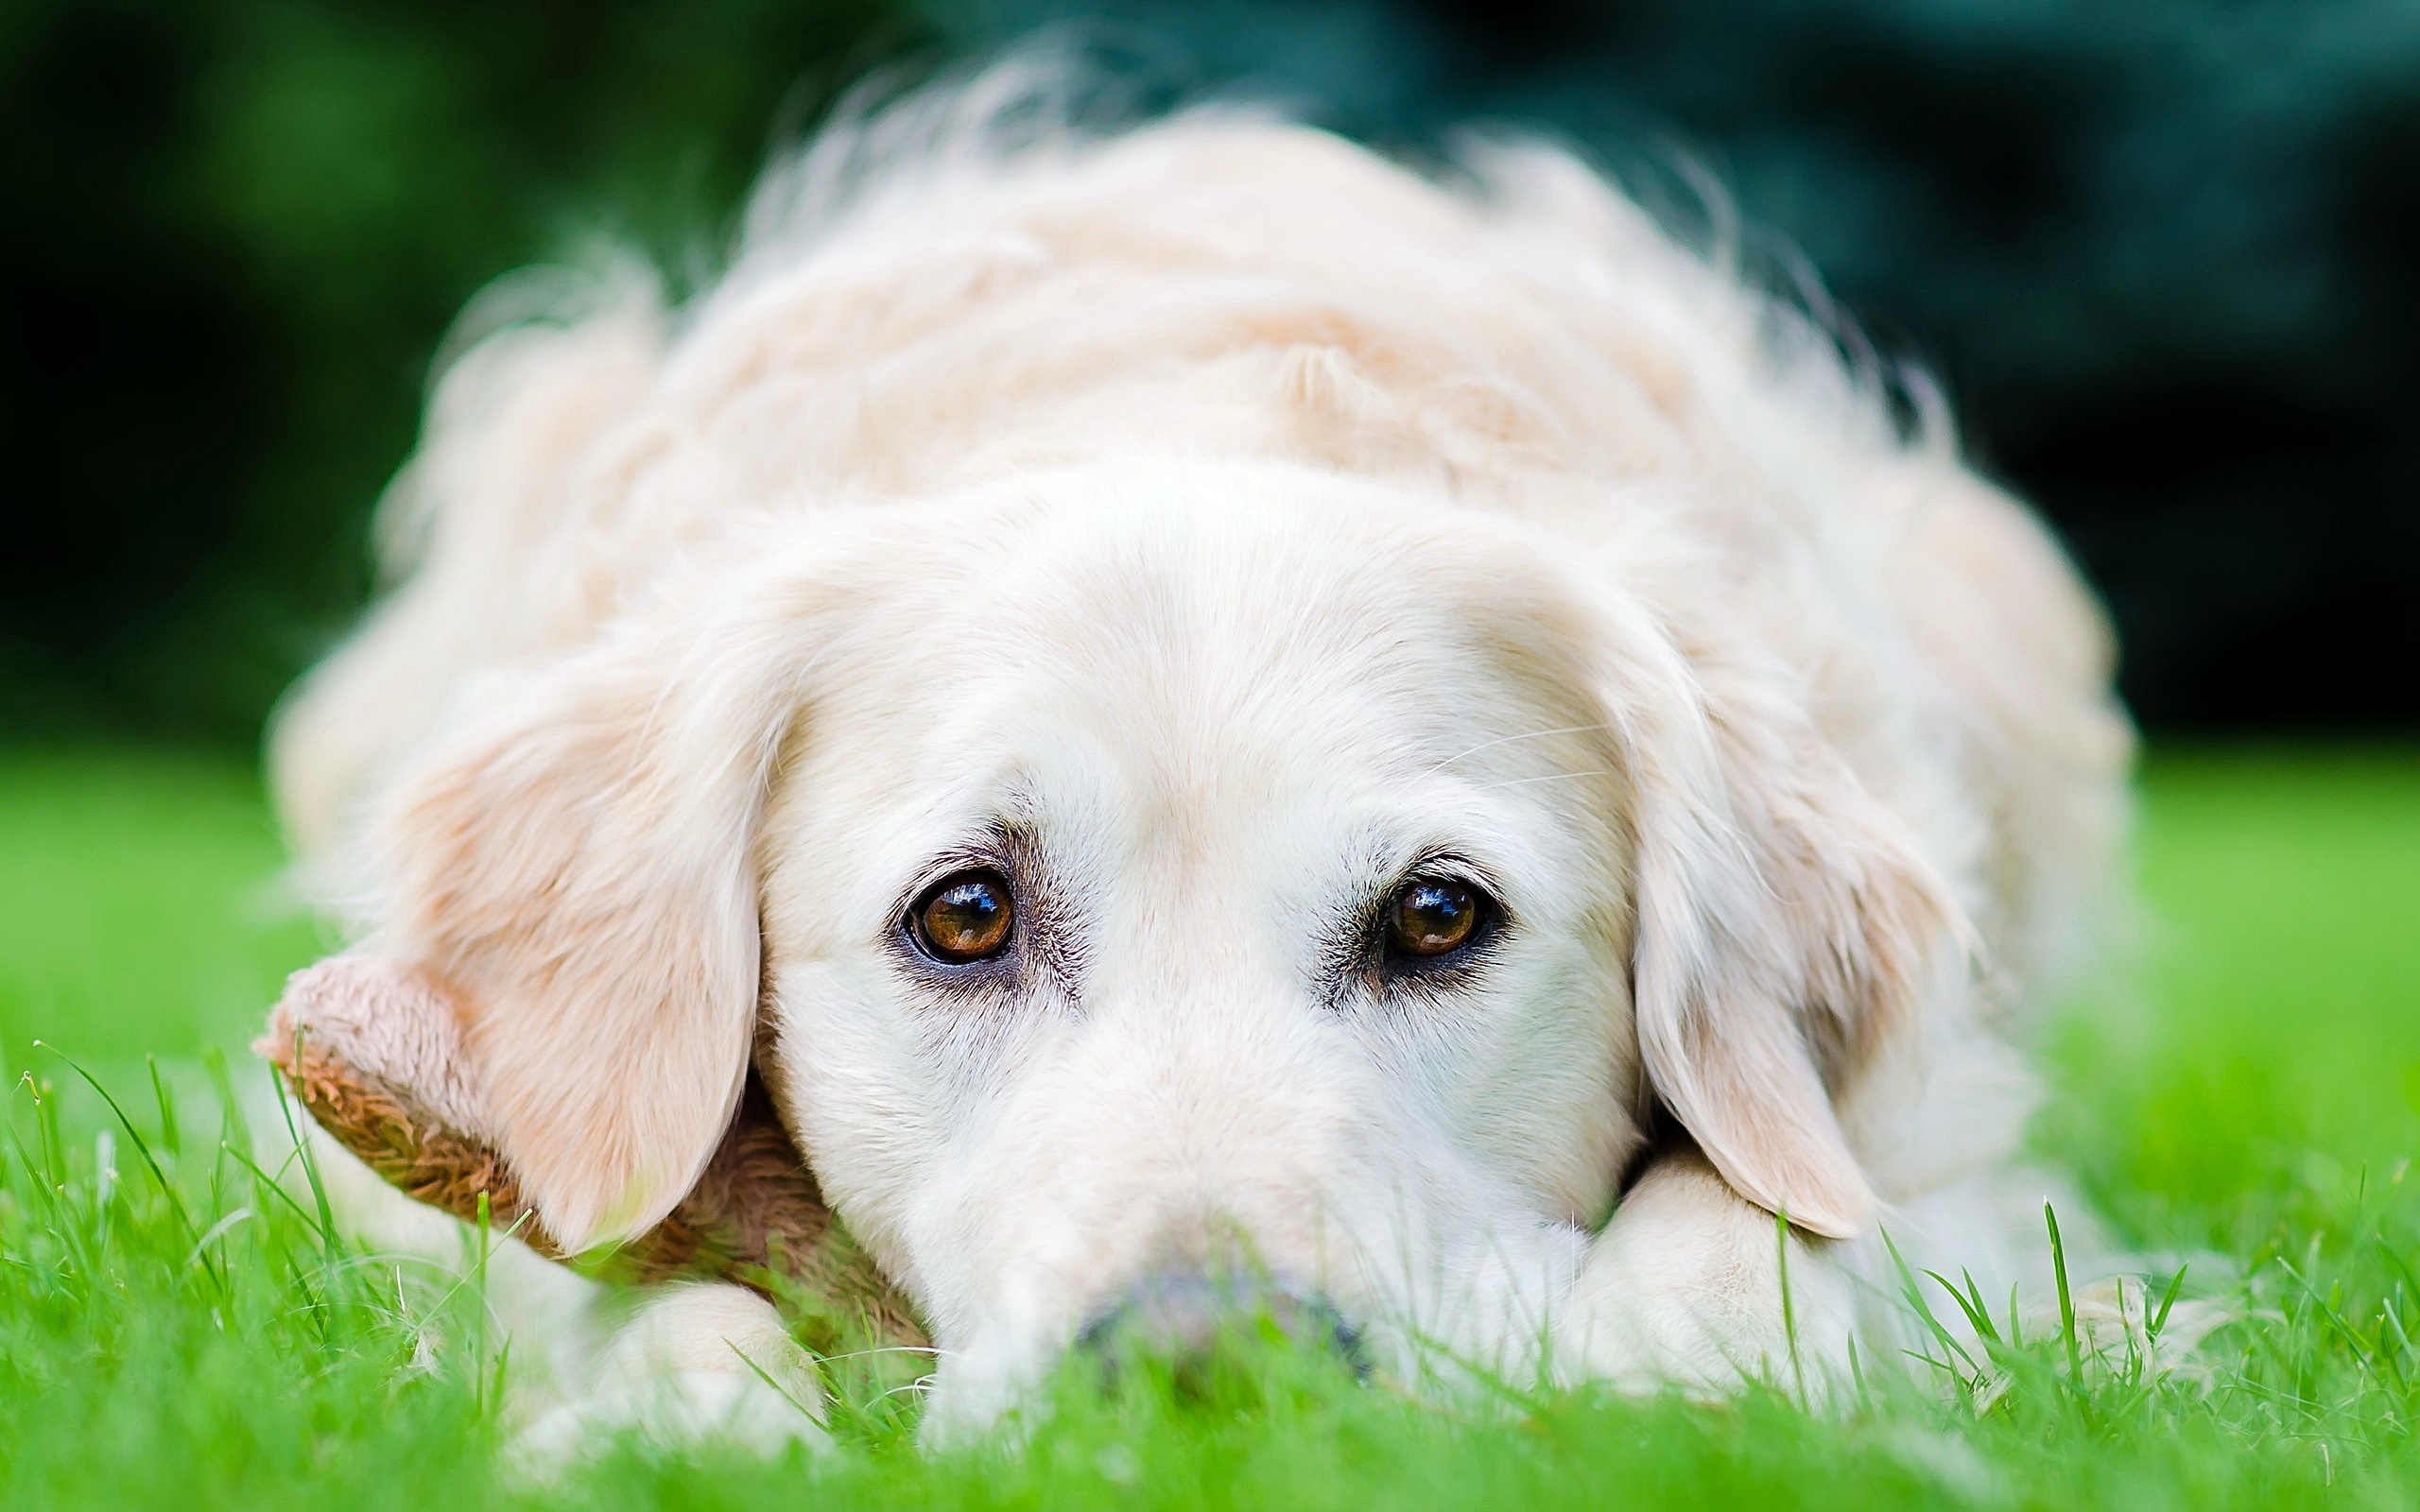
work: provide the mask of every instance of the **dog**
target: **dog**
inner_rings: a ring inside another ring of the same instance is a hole
[[[446,369],[385,518],[399,587],[293,696],[273,735],[274,783],[296,854],[352,922],[353,1022],[412,1096],[477,1126],[556,1252],[639,1241],[697,1191],[750,1091],[934,1351],[925,1432],[975,1434],[1016,1410],[1066,1353],[1129,1335],[1182,1351],[1249,1309],[1400,1380],[1440,1380],[1439,1366],[1720,1393],[1791,1359],[1821,1376],[1898,1324],[1883,1236],[1996,1287],[2033,1283],[2045,1181],[2023,1162],[2024,1024],[2090,962],[2125,824],[2130,745],[2103,616],[2040,524],[1961,460],[1938,404],[1883,384],[1833,332],[1676,237],[1572,155],[1531,142],[1475,139],[1437,176],[1263,113],[1204,109],[1103,134],[1035,125],[1034,84],[1011,68],[864,114],[768,178],[728,274],[677,309],[624,270],[476,342]],[[813,1405],[813,1374],[766,1299],[724,1280],[653,1292],[574,1377],[675,1381],[674,1400],[736,1403],[776,1380]]]

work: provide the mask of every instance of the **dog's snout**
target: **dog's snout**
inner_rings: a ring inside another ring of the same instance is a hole
[[[1079,1343],[1114,1370],[1119,1357],[1134,1352],[1167,1361],[1177,1369],[1180,1382],[1200,1371],[1226,1343],[1257,1337],[1290,1340],[1300,1346],[1331,1351],[1359,1374],[1367,1374],[1359,1332],[1330,1301],[1273,1281],[1213,1275],[1190,1270],[1154,1273],[1133,1286],[1118,1302],[1096,1315],[1080,1333]]]

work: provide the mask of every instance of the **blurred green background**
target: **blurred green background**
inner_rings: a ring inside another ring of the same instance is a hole
[[[0,562],[0,734],[24,739],[115,735],[249,748],[276,691],[342,631],[371,590],[365,524],[381,487],[408,451],[429,363],[452,315],[489,278],[605,233],[637,243],[683,279],[711,270],[752,171],[815,123],[842,86],[884,63],[929,73],[1058,20],[1085,17],[1096,50],[1183,94],[1234,87],[1281,97],[1339,129],[1415,150],[1468,117],[1535,122],[1575,139],[1651,193],[1673,190],[1677,150],[1732,187],[1770,271],[1820,271],[1887,352],[1944,375],[1979,458],[2046,507],[2112,602],[2125,633],[2129,700],[2154,730],[2410,730],[2420,712],[2420,2],[2406,0],[8,0],[0,8],[1,441],[10,464]]]
[[[466,298],[495,275],[602,232],[632,240],[674,266],[710,249],[768,145],[800,129],[849,77],[927,35],[880,0],[614,0],[548,6],[332,0],[7,0],[0,5],[1,281],[7,291],[5,449],[16,462],[0,565],[0,731],[168,737],[248,747],[271,699],[354,616],[372,588],[365,525],[380,489],[409,451],[432,352]]]

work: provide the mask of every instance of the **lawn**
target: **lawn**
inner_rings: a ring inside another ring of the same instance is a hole
[[[1778,1387],[1724,1406],[1523,1391],[1449,1413],[1275,1355],[1187,1396],[1134,1380],[1112,1399],[1072,1392],[1028,1441],[928,1456],[912,1448],[909,1412],[846,1381],[831,1452],[771,1464],[624,1453],[543,1492],[497,1471],[493,1356],[475,1324],[475,1296],[352,1252],[245,1164],[213,1081],[264,1076],[240,1049],[287,970],[315,954],[316,932],[280,910],[275,837],[250,776],[233,764],[117,754],[0,758],[0,1060],[13,1083],[0,1186],[0,1505],[12,1508],[917,1505],[1230,1506],[2161,1506],[2410,1505],[2419,1501],[2420,1203],[2405,1172],[2420,1125],[2420,754],[2166,752],[2147,776],[2140,864],[2147,906],[2125,986],[2098,991],[2048,1026],[2042,1052],[2055,1090],[2035,1139],[2079,1175],[2118,1233],[2149,1251],[2209,1251],[2188,1286],[2244,1316],[2211,1337],[2188,1372],[2150,1377],[2119,1358],[2077,1366],[2055,1333],[2006,1344],[1916,1388],[1876,1369],[1860,1402],[1810,1417]],[[79,1080],[79,1065],[125,1106],[123,1125]]]

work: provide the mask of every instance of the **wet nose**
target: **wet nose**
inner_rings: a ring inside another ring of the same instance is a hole
[[[1129,1290],[1123,1298],[1095,1316],[1080,1332],[1079,1344],[1099,1360],[1113,1380],[1120,1358],[1139,1353],[1169,1362],[1181,1385],[1202,1375],[1223,1343],[1273,1333],[1301,1345],[1331,1351],[1359,1374],[1367,1374],[1358,1331],[1326,1299],[1269,1280],[1218,1276],[1187,1270],[1152,1273]]]

